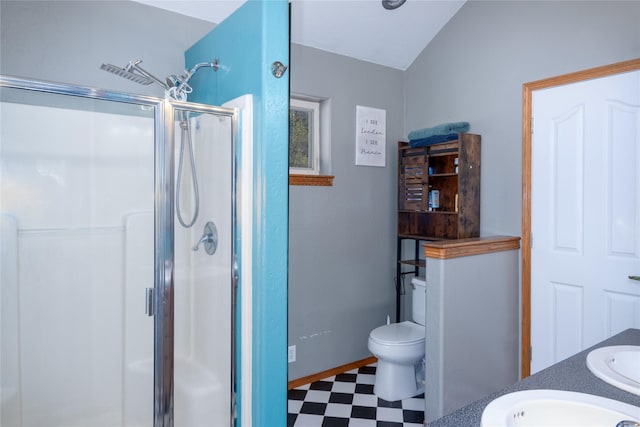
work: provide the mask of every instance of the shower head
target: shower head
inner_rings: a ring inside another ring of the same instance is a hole
[[[140,84],[147,85],[155,82],[166,90],[170,89],[168,85],[138,65],[143,61],[139,60],[134,61],[130,61],[128,65],[124,68],[120,68],[110,64],[102,64],[101,69],[117,75]]]
[[[144,85],[149,85],[154,82],[149,78],[132,72],[126,69],[121,68],[111,64],[102,64],[100,68],[103,70],[135,82]]]
[[[219,66],[217,58],[212,62],[206,62],[197,64],[189,70],[184,70],[184,73],[180,75],[170,75],[163,81],[158,78],[144,69],[139,64],[143,61],[139,60],[131,61],[123,68],[118,67],[111,64],[102,64],[101,69],[127,79],[143,85],[148,85],[154,82],[165,89],[165,94],[175,100],[186,100],[187,94],[191,93],[193,89],[189,86],[188,82],[198,69],[204,67],[210,67],[213,71],[217,71]]]

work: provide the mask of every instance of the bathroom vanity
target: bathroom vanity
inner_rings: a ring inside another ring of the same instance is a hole
[[[426,267],[425,421],[435,420],[470,403],[516,382],[519,378],[518,356],[519,352],[519,237],[499,236],[427,242],[423,244]]]
[[[552,366],[488,396],[474,402],[435,421],[429,422],[429,427],[480,426],[482,414],[486,406],[497,397],[510,393],[523,390],[543,389],[562,390],[591,394],[604,397],[640,407],[640,396],[627,392],[608,384],[591,373],[587,366],[586,360],[588,353],[595,349],[608,346],[627,345],[640,345],[640,329],[628,329],[604,341]]]

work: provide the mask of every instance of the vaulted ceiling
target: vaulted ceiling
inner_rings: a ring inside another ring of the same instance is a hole
[[[426,46],[467,0],[408,0],[399,8],[392,10],[385,9],[379,0],[291,0],[291,42],[402,70],[407,69]],[[141,3],[209,21],[213,23],[220,23],[247,0],[135,0]]]

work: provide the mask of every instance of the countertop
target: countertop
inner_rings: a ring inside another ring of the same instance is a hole
[[[588,369],[586,363],[586,356],[593,349],[606,346],[619,345],[640,345],[640,329],[628,329],[604,341],[554,365],[520,381],[511,386],[466,406],[428,424],[429,427],[439,427],[480,426],[482,413],[487,404],[499,396],[516,391],[534,389],[550,389],[572,391],[591,394],[609,398],[633,405],[640,406],[640,397],[612,386],[594,376]]]

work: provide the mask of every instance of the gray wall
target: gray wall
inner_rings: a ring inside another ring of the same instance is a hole
[[[297,361],[289,365],[289,379],[295,379],[368,357],[367,342],[370,331],[385,322],[387,314],[394,318],[395,233],[396,227],[396,141],[403,136],[403,72],[396,70],[294,44],[291,50],[291,92],[331,99],[331,165],[329,173],[335,176],[334,187],[290,186],[289,330],[289,345],[297,345]],[[355,166],[355,115],[356,105],[385,109],[387,140],[385,168]]]
[[[522,83],[602,65],[640,57],[640,2],[550,1],[472,1],[466,3],[419,56],[405,74],[405,127],[407,131],[450,121],[466,120],[471,124],[470,132],[482,134],[481,235],[501,234],[521,235],[521,167]]]
[[[144,68],[160,78],[184,71],[184,52],[216,25],[211,23],[129,1],[11,1],[1,0],[0,5],[0,39],[0,73],[8,75],[103,88],[112,90],[163,97],[163,89],[156,85],[143,86],[98,69],[102,63],[111,63],[123,68],[130,60],[142,59]]]
[[[466,3],[424,50],[405,73],[405,131],[449,121],[467,120],[471,123],[471,132],[482,135],[481,235],[521,235],[522,133],[522,85],[528,82],[594,67],[640,57],[640,1],[605,2],[585,1],[471,1]],[[512,356],[520,361],[519,352]]]
[[[640,56],[640,2],[522,2],[468,1],[420,55],[405,73],[299,46],[292,46],[291,68],[291,91],[332,99],[332,173],[336,175],[336,186],[328,188],[290,187],[289,345],[297,345],[297,362],[289,365],[289,378],[293,379],[367,357],[366,340],[371,329],[381,323],[388,312],[393,317],[393,292],[396,194],[395,141],[406,137],[408,131],[449,121],[465,120],[471,123],[471,132],[482,134],[481,235],[521,235],[521,92],[523,83]],[[357,104],[387,109],[387,171],[353,166],[354,110]],[[394,118],[399,115],[404,122],[401,132],[396,131]]]
[[[515,285],[518,280],[519,250],[504,250],[496,252],[443,260],[432,258],[426,259],[426,320],[425,375],[427,379],[425,386],[425,395],[431,397],[425,400],[426,421],[431,421],[516,382],[519,377],[518,360],[518,291]]]

